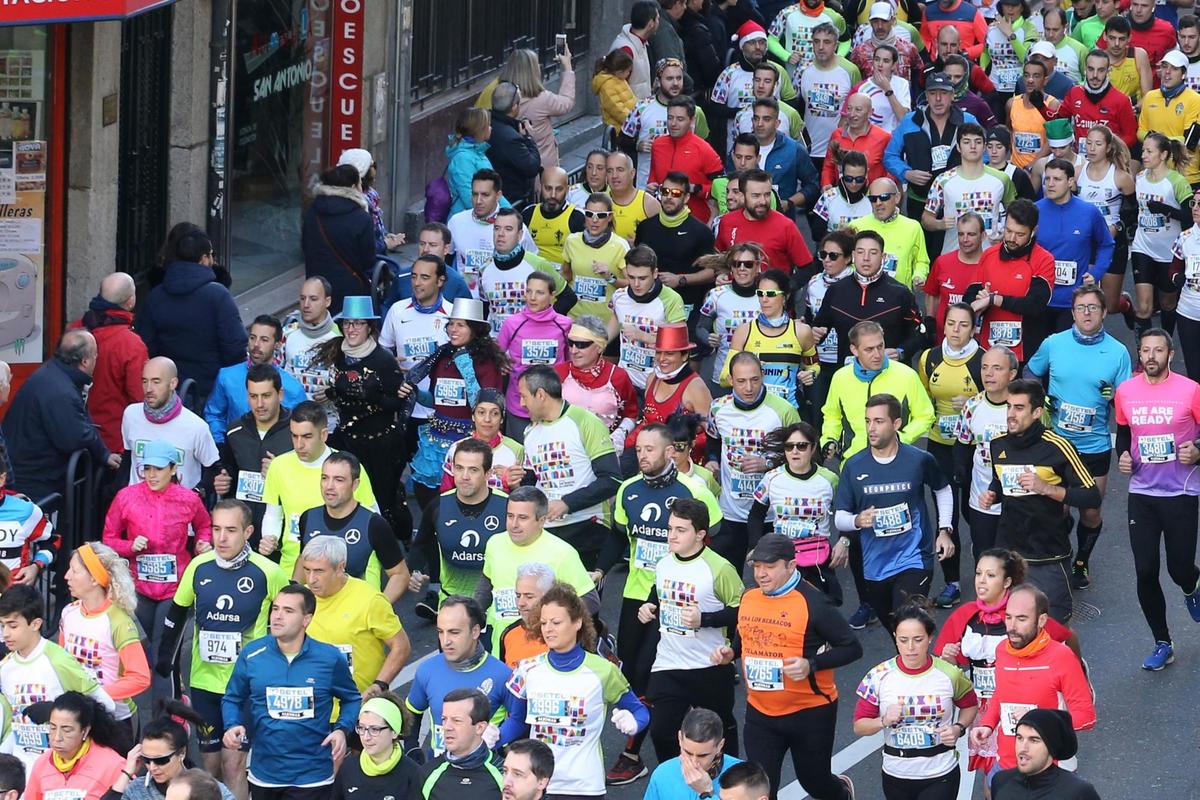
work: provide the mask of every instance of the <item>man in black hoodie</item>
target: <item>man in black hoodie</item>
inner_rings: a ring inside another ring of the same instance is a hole
[[[1056,762],[1072,758],[1078,750],[1077,739],[1069,712],[1055,709],[1036,708],[1025,713],[1016,726],[1016,768],[1001,771],[994,776],[991,788],[994,800],[1036,800],[1040,798],[1059,800],[1100,800],[1100,796],[1093,786],[1073,773],[1058,766]]]
[[[526,121],[511,116],[518,112],[522,98],[519,88],[511,82],[501,81],[493,92],[492,105],[490,146],[487,155],[495,170],[500,174],[504,195],[514,207],[520,210],[533,198],[533,180],[541,173],[541,157],[535,141],[529,133]]]

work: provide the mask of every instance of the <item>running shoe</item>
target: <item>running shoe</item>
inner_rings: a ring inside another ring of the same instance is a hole
[[[1118,310],[1124,319],[1126,325],[1132,331],[1136,330],[1137,322],[1131,295],[1127,292],[1121,292],[1118,304]]]
[[[853,782],[848,775],[840,774],[837,777],[846,787],[848,794],[849,800],[856,800],[856,794]]]
[[[438,604],[436,591],[429,590],[422,599],[415,604],[414,612],[418,618],[431,622],[436,621]]]
[[[1142,668],[1149,671],[1161,671],[1167,665],[1173,662],[1174,658],[1172,643],[1157,641],[1152,653],[1143,661]]]
[[[1077,561],[1073,567],[1071,579],[1071,585],[1074,590],[1084,590],[1090,587],[1091,583],[1089,575],[1088,567]]]
[[[606,783],[613,786],[626,785],[645,777],[649,774],[648,768],[642,760],[633,758],[623,752],[612,767],[606,774]]]
[[[958,584],[952,583],[946,585],[935,601],[938,607],[947,609],[955,607],[961,601],[961,591]]]
[[[874,622],[878,619],[875,611],[867,603],[862,603],[853,615],[849,618],[848,622],[851,628],[857,630],[861,630],[865,628],[872,622]]]
[[[1200,622],[1200,584],[1192,593],[1185,595],[1185,603],[1188,611],[1195,622]]]

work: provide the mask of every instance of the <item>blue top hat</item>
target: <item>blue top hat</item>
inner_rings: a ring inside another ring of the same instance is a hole
[[[337,319],[360,320],[376,320],[380,319],[374,308],[373,299],[369,296],[346,296],[343,301],[343,308]]]

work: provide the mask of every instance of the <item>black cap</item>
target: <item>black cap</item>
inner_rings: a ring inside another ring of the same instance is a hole
[[[758,541],[749,557],[750,561],[771,563],[779,561],[795,561],[795,543],[789,538],[781,534],[772,533],[763,535]]]
[[[1077,753],[1078,741],[1073,726],[1072,718],[1068,712],[1056,709],[1036,708],[1030,710],[1023,715],[1017,724],[1030,727],[1038,732],[1046,746],[1051,757],[1058,761],[1069,759]]]
[[[953,83],[944,72],[936,72],[928,77],[925,86],[925,90],[926,94],[934,90],[945,90],[953,93],[955,88]]]
[[[1006,126],[998,125],[987,131],[985,143],[998,142],[1003,144],[1007,149],[1011,149],[1011,132]]]

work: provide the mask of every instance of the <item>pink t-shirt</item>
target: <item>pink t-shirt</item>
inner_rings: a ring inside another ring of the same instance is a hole
[[[1130,451],[1135,466],[1130,482],[1130,492],[1155,496],[1200,495],[1200,465],[1184,465],[1178,459],[1178,448],[1183,442],[1195,440],[1200,433],[1200,385],[1185,376],[1172,372],[1163,383],[1149,384],[1143,374],[1137,374],[1117,387],[1114,402],[1116,422],[1131,427],[1132,441]]]

